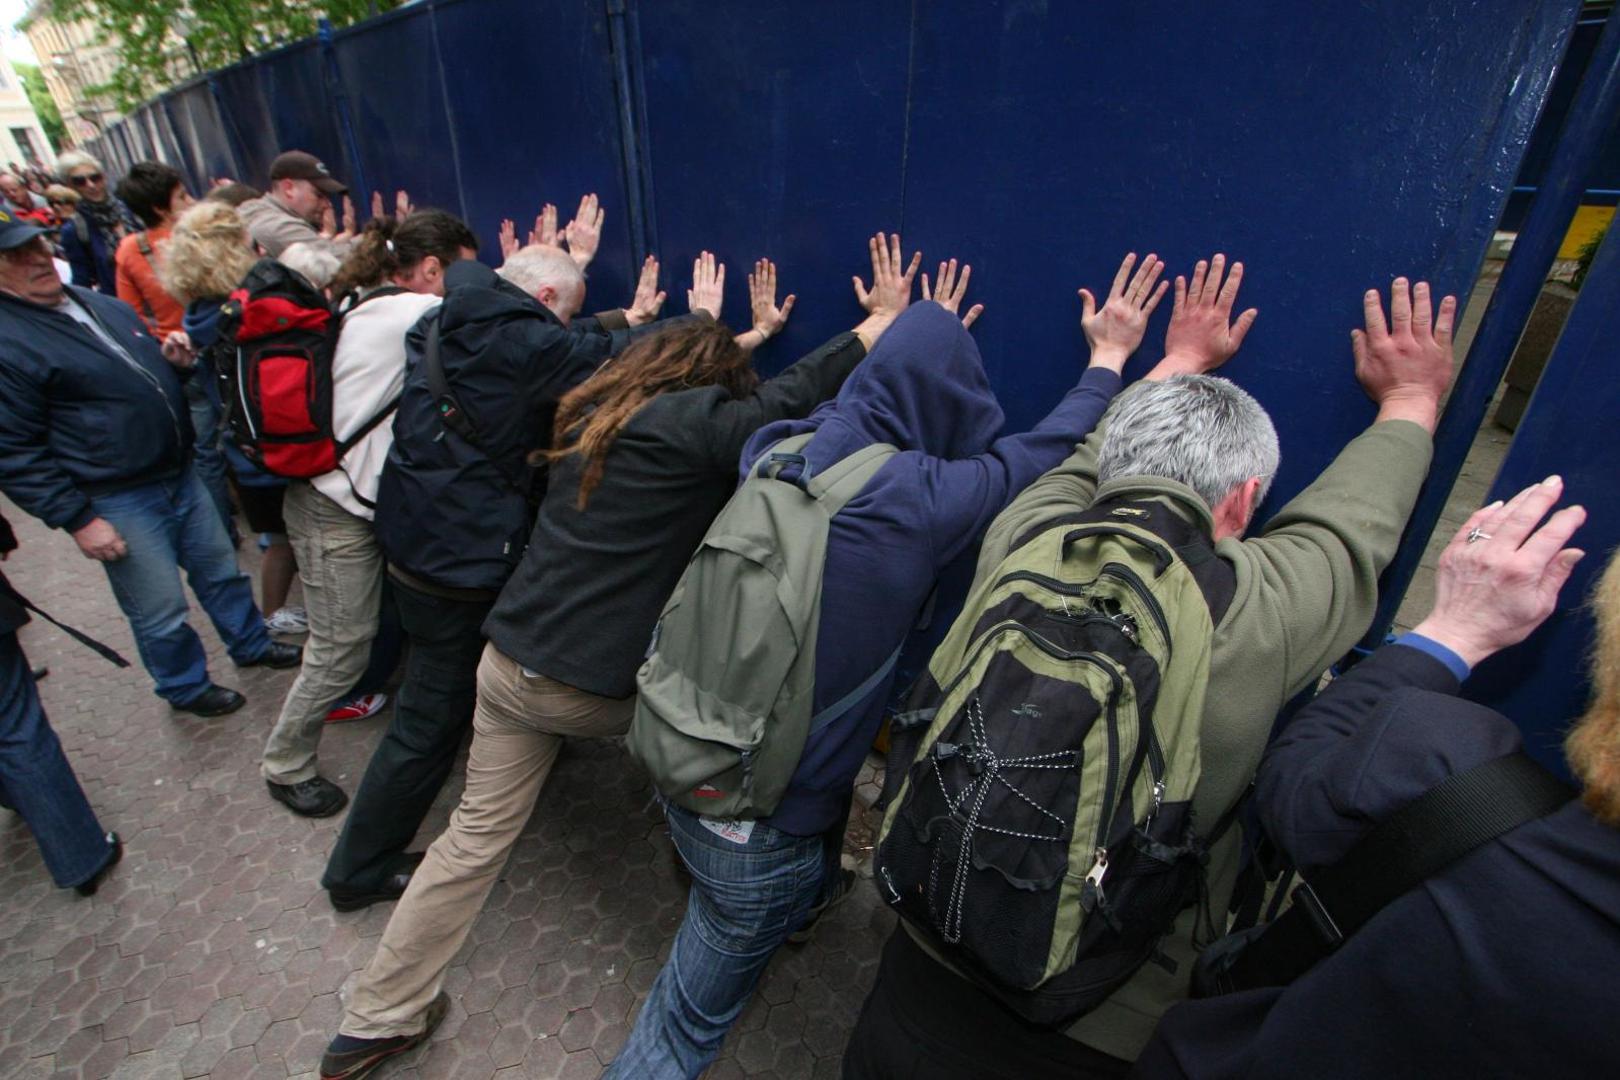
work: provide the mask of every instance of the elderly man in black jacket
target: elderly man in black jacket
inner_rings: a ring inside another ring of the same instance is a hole
[[[218,513],[192,466],[193,433],[179,375],[131,307],[91,290],[61,284],[43,228],[0,212],[0,432],[0,487],[21,509],[72,535],[86,557],[102,562],[158,694],[178,709],[213,717],[242,707],[243,695],[212,683],[201,641],[187,622],[188,607],[179,574],[181,567],[238,666],[290,667],[300,663],[300,649],[270,640]]]
[[[1612,562],[1597,595],[1599,700],[1570,737],[1571,758],[1586,787],[1584,798],[1496,836],[1386,905],[1327,956],[1288,986],[1250,989],[1180,1005],[1167,1014],[1133,1075],[1155,1078],[1565,1077],[1612,1075],[1620,1058],[1620,1031],[1613,1022],[1614,973],[1620,966],[1620,760],[1614,675],[1620,651],[1620,562]],[[1521,750],[1521,734],[1505,716],[1456,697],[1461,680],[1485,657],[1521,641],[1548,616],[1581,551],[1564,547],[1585,516],[1579,507],[1566,508],[1535,528],[1563,491],[1554,476],[1509,501],[1484,508],[1463,525],[1441,558],[1435,609],[1420,625],[1337,679],[1291,723],[1262,763],[1255,794],[1260,820],[1307,880],[1340,860],[1375,826],[1450,777]]]
[[[407,334],[408,371],[394,426],[395,437],[380,483],[374,523],[410,649],[393,719],[368,767],[321,881],[339,910],[352,910],[401,895],[421,854],[405,852],[446,778],[473,714],[476,669],[483,649],[482,622],[524,552],[545,475],[529,458],[551,444],[551,418],[558,399],[644,332],[662,307],[657,260],[649,257],[630,307],[578,318],[586,291],[575,242],[573,257],[557,246],[534,244],[512,253],[498,273],[471,259],[447,268],[445,301]],[[429,335],[439,336],[437,374],[424,356]]]

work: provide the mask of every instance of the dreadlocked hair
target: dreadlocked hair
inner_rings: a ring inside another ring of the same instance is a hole
[[[1596,638],[1591,661],[1593,699],[1588,709],[1569,734],[1564,745],[1573,772],[1583,784],[1582,802],[1595,817],[1612,826],[1620,826],[1620,552],[1610,560],[1593,593],[1591,602],[1595,618]]]
[[[759,383],[757,374],[725,325],[705,320],[678,324],[641,339],[560,400],[554,422],[554,448],[543,456],[553,463],[576,454],[584,458],[576,506],[583,511],[603,476],[606,457],[620,431],[642,407],[661,394],[707,386],[721,386],[735,399],[749,395]]]

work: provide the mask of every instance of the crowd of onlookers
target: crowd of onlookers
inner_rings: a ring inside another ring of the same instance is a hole
[[[1282,450],[1266,409],[1217,371],[1239,351],[1259,312],[1237,306],[1244,266],[1217,254],[1176,275],[1154,254],[1125,256],[1109,288],[1079,290],[1088,362],[1032,429],[1010,434],[970,332],[969,267],[947,257],[930,276],[891,234],[871,237],[853,325],[768,380],[751,359],[791,318],[771,260],[752,265],[741,332],[721,322],[726,267],[707,251],[694,261],[683,314],[667,316],[660,263],[648,256],[631,297],[587,315],[587,280],[607,211],[589,194],[567,222],[547,204],[526,236],[502,222],[498,269],[484,264],[473,229],[451,214],[374,194],[362,225],[347,186],[310,153],[278,155],[261,190],[231,180],[194,193],[172,166],[141,161],[116,182],[87,154],[62,154],[56,176],[0,170],[0,492],[102,564],[156,693],[177,710],[214,718],[243,707],[242,694],[213,680],[180,571],[237,665],[298,669],[261,754],[267,795],[299,816],[347,815],[320,883],[338,912],[398,901],[319,1067],[328,1080],[360,1078],[427,1039],[448,1010],[442,983],[569,738],[623,736],[653,782],[691,889],[686,916],[610,1076],[695,1077],[707,1069],[777,951],[804,939],[858,881],[840,859],[856,773],[886,724],[893,740],[874,885],[900,916],[843,1058],[848,1077],[1551,1075],[1594,1073],[1620,1058],[1604,1004],[1620,940],[1620,567],[1597,594],[1596,703],[1569,738],[1579,800],[1527,761],[1507,719],[1457,696],[1472,667],[1544,621],[1581,553],[1567,545],[1584,518],[1555,477],[1473,515],[1442,556],[1435,609],[1419,627],[1345,670],[1276,733],[1278,712],[1343,659],[1363,632],[1428,468],[1432,433],[1452,376],[1456,303],[1404,278],[1366,294],[1351,358],[1377,417],[1313,482],[1253,531]],[[0,798],[29,824],[55,883],[89,896],[123,856],[122,840],[99,821],[45,717],[15,631],[37,608],[0,576]],[[967,602],[915,687],[896,686],[899,650],[930,617],[945,568],[978,553]],[[319,770],[326,728],[384,711],[394,709],[352,797]],[[470,736],[463,795],[447,829],[422,852],[410,846]],[[1173,309],[1157,364],[1133,386],[1122,375],[1161,301]],[[256,592],[238,557],[249,543],[261,550]],[[0,559],[17,546],[0,518]]]

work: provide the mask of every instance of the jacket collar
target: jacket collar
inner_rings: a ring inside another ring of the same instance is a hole
[[[1206,502],[1187,485],[1165,478],[1143,475],[1117,478],[1101,485],[1093,502],[1100,502],[1110,498],[1155,499],[1163,503],[1180,516],[1203,529],[1206,535],[1213,535],[1214,526],[1212,513]]]

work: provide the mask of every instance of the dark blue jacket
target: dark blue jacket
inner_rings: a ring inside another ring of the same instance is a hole
[[[179,374],[162,357],[159,345],[131,307],[93,291],[69,286],[66,290],[127,347],[129,358],[119,355],[69,314],[0,293],[0,489],[20,507],[53,527],[75,530],[94,518],[90,497],[178,475],[188,462],[194,436]]]
[[[1576,801],[1563,809],[1493,840],[1385,908],[1333,954],[1288,988],[1255,990],[1181,1005],[1170,1011],[1138,1064],[1138,1076],[1203,1078],[1580,1077],[1613,1075],[1620,1064],[1620,1025],[1615,1024],[1615,972],[1620,971],[1620,830],[1600,824]],[[1482,706],[1457,698],[1458,680],[1441,662],[1414,648],[1391,644],[1336,681],[1294,720],[1262,762],[1256,793],[1258,813],[1271,836],[1304,872],[1338,861],[1370,827],[1451,775],[1518,749],[1522,739],[1510,720]]]
[[[118,240],[105,234],[90,217],[81,213],[67,220],[62,226],[59,236],[64,258],[71,267],[72,284],[85,288],[93,288],[108,296],[116,296],[116,274],[115,257]],[[82,222],[87,241],[80,238],[79,222]]]
[[[526,455],[549,445],[556,401],[646,329],[607,331],[595,318],[577,318],[566,328],[550,310],[476,261],[462,260],[447,268],[445,301],[406,334],[407,373],[394,424],[394,440],[380,482],[375,513],[376,539],[390,563],[413,577],[437,586],[493,593],[501,588],[521,559],[535,520]],[[441,361],[448,384],[479,434],[479,448],[445,429],[421,365],[426,321],[437,318],[441,324]]]
[[[811,430],[817,432],[804,451],[813,472],[822,470],[867,445],[885,441],[900,449],[830,523],[816,657],[815,711],[837,702],[865,681],[906,638],[944,566],[981,539],[992,519],[1028,484],[1062,461],[1093,428],[1122,384],[1117,374],[1090,369],[1047,417],[1030,432],[997,438],[1004,419],[974,343],[957,318],[932,301],[911,306],[880,340],[833,400],[800,421],[783,421],[763,427],[745,447],[740,467],[744,473],[775,441]],[[837,824],[855,776],[875,736],[893,679],[892,674],[811,741],[770,824],[795,835],[815,835]]]

